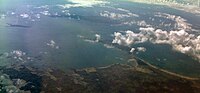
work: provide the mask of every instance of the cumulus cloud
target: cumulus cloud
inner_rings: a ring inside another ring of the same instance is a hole
[[[154,36],[153,28],[145,28],[147,29],[143,28],[140,28],[141,32],[139,33],[133,33],[135,32],[128,30],[127,32],[126,30],[124,34],[123,34],[119,32],[114,32],[114,37],[115,37],[112,42],[112,43],[116,43],[120,45],[129,46],[136,43],[142,43],[148,41],[146,40],[151,40]]]
[[[191,34],[186,31],[182,29],[183,30],[171,31],[164,31],[160,29],[156,29],[149,27],[147,28],[140,28],[140,32],[139,33],[135,33],[132,31],[125,31],[125,33],[124,34],[119,32],[115,32],[114,34],[114,38],[112,42],[112,43],[116,43],[120,45],[127,46],[129,46],[133,44],[146,42],[147,41],[157,44],[162,44],[160,43],[167,44],[168,44],[172,46],[174,50],[180,51],[180,52],[197,57],[200,59],[200,35],[198,36]],[[136,48],[139,50],[144,50],[141,48]]]
[[[54,40],[50,40],[50,42],[48,43],[46,43],[46,45],[51,47],[52,48],[59,49],[59,47]]]

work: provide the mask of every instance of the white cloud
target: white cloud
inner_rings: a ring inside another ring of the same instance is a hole
[[[163,31],[160,29],[158,29],[155,31],[155,35],[157,38],[156,42],[159,43],[164,43],[168,42],[168,35],[167,31]]]
[[[104,47],[109,48],[114,48],[114,46],[106,44],[104,44]]]
[[[15,12],[11,12],[11,15],[15,15]]]
[[[175,27],[179,30],[183,29],[186,30],[191,29],[191,24],[187,23],[187,20],[179,16],[169,14],[165,13],[159,13],[161,12],[158,13],[154,16],[159,17],[165,18],[171,20],[175,22]]]
[[[43,11],[39,13],[42,13],[40,14],[47,15],[52,15],[48,12],[50,11]]]
[[[131,13],[132,12],[124,13],[117,13],[106,11],[102,11],[104,12],[100,13],[100,16],[112,19],[117,20],[115,19],[119,19],[131,17],[139,17],[139,15]]]
[[[49,9],[49,5],[44,5],[42,6],[36,7],[34,8],[45,9]]]
[[[150,28],[146,28],[148,29],[142,28],[140,29],[144,29],[139,33],[135,33],[129,30],[124,32],[126,33],[124,34],[123,34],[119,32],[114,32],[114,37],[115,37],[112,42],[112,43],[116,43],[120,45],[129,46],[136,43],[141,43],[145,42],[153,37],[150,36],[154,35],[152,30],[154,29]]]
[[[50,40],[50,42],[45,44],[47,44],[47,46],[50,46],[52,48],[59,49],[59,47],[54,40]]]
[[[18,57],[23,57],[21,56],[26,55],[26,53],[19,50],[14,50],[10,53],[13,55],[17,56]]]
[[[98,42],[99,42],[99,41],[101,38],[102,37],[98,34],[95,34],[96,40],[94,41]]]
[[[39,19],[41,18],[40,14],[36,14],[35,17]]]
[[[74,4],[72,4],[58,5],[59,6],[63,8],[63,9],[67,8],[80,7],[92,7],[96,5],[104,5],[110,2],[105,1],[95,0],[67,0],[72,3]]]
[[[135,48],[131,48],[130,52],[133,53],[135,50]]]
[[[200,59],[200,35],[198,36],[193,35],[195,34],[191,34],[184,30],[172,31],[164,31],[160,29],[156,29],[149,27],[147,28],[140,28],[140,32],[139,33],[135,33],[131,31],[125,31],[125,34],[123,34],[119,32],[115,32],[114,34],[114,38],[112,42],[112,43],[116,43],[120,45],[127,46],[129,46],[133,44],[146,42],[147,41],[157,44],[162,44],[160,43],[168,44],[172,46],[174,50],[181,51],[179,52],[183,53],[197,57]],[[142,50],[141,48],[137,48],[138,50]]]
[[[183,45],[175,45],[174,47],[178,50],[183,53],[189,53],[189,54],[193,53],[193,50],[191,46],[187,46],[183,47]]]
[[[0,17],[0,19],[5,19],[6,17],[6,15],[5,14],[1,14]]]
[[[145,52],[146,50],[146,48],[142,47],[137,47],[137,50],[140,52]]]
[[[139,34],[136,34],[130,31],[126,31],[126,34],[124,35],[121,34],[123,33],[115,32],[114,35],[115,39],[111,42],[113,43],[116,43],[120,45],[128,46],[134,43],[139,40],[138,35]]]
[[[101,35],[97,34],[95,34],[95,39],[89,39],[81,35],[78,35],[76,36],[82,39],[87,42],[92,43],[96,43],[100,41],[101,39]]]
[[[116,8],[117,10],[125,12],[129,12],[131,11],[121,8]]]
[[[144,31],[154,31],[155,29],[151,27],[147,27],[149,28],[139,28],[139,30]]]
[[[3,54],[5,55],[5,57],[11,56],[10,57],[16,61],[21,62],[23,63],[28,61],[27,56],[26,58],[26,53],[20,50],[13,50],[12,52]]]
[[[25,13],[19,15],[23,18],[29,18],[29,15]]]

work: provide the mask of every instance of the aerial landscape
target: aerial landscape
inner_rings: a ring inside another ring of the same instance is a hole
[[[0,0],[0,93],[200,93],[200,0]]]

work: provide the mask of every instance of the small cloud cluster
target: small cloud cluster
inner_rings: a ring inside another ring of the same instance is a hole
[[[146,48],[142,47],[138,47],[136,48],[131,48],[129,52],[132,53],[134,53],[136,51],[141,52],[145,52],[146,50]]]
[[[132,31],[125,31],[125,33],[123,34],[119,32],[115,32],[114,35],[115,38],[113,39],[112,43],[116,43],[120,45],[127,46],[131,46],[132,44],[141,43],[148,41],[157,44],[168,44],[172,46],[173,48],[174,49],[183,53],[190,55],[192,55],[199,58],[200,60],[200,35],[198,36],[193,35],[195,34],[191,34],[184,30],[172,31],[164,31],[160,29],[155,29],[151,27],[147,27],[149,28],[140,28],[140,32],[139,33],[135,33]],[[139,48],[139,50],[143,50],[145,49]],[[132,48],[130,52],[134,51],[132,50]]]
[[[135,25],[143,27],[151,27],[151,25],[146,23],[147,22],[143,20],[139,21],[141,20],[135,21],[137,20],[132,20],[130,21],[126,21],[121,23],[117,25],[114,26],[118,26],[126,25],[130,26]]]
[[[102,11],[104,12],[100,13],[100,16],[112,19],[116,20],[119,19],[131,17],[139,17],[139,15],[131,13],[132,12],[124,13],[117,13],[106,11]]]
[[[145,22],[147,21],[141,20],[131,20],[123,22],[120,24],[118,25],[130,25],[128,26],[136,25],[144,27],[153,27],[151,26],[156,24],[154,24],[156,19],[158,21],[159,21],[157,25],[157,27],[162,28],[164,27],[171,28],[178,30],[182,30],[183,29],[187,31],[190,31],[191,29],[191,24],[187,23],[187,20],[179,16],[169,14],[165,13],[161,13],[159,12],[155,14],[154,17],[149,17],[149,20],[152,21],[153,24],[149,23]],[[161,18],[163,18],[166,20],[161,20]],[[170,21],[172,22],[169,22]]]
[[[49,5],[41,5],[43,6],[36,7],[34,8],[40,9],[44,9],[48,10],[50,8]]]
[[[123,34],[119,32],[114,32],[114,37],[115,37],[112,42],[112,43],[116,43],[120,45],[127,46],[129,46],[136,43],[140,43],[144,42],[148,40],[148,38],[144,36],[145,32],[143,35],[141,31],[141,33],[135,33],[129,30],[124,32],[126,33],[124,34]]]
[[[24,13],[19,15],[23,18],[29,18],[30,16],[28,14]]]
[[[10,52],[6,52],[1,55],[1,58],[8,58],[12,60],[13,62],[13,60],[17,62],[24,63],[29,61],[33,61],[33,58],[32,57],[28,57],[26,53],[20,50],[14,50]]]
[[[52,48],[59,49],[59,47],[54,40],[50,40],[50,42],[48,43],[46,43],[46,45],[51,47]]]
[[[14,50],[10,53],[13,55],[16,55],[16,57],[21,57],[25,55],[26,55],[26,53],[19,50]]]
[[[46,10],[39,13],[41,13],[42,14],[47,16],[52,14],[48,13],[50,12]]]
[[[187,20],[179,16],[169,14],[165,13],[159,13],[161,12],[158,13],[154,16],[158,17],[165,18],[173,21],[176,22],[175,27],[176,28],[179,30],[183,29],[186,30],[191,29],[191,24],[187,23]]]
[[[19,50],[13,50],[10,54],[13,58],[19,61],[25,61],[24,57],[26,54],[26,53]]]

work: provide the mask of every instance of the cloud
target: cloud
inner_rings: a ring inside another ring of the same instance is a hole
[[[131,48],[130,52],[133,53],[136,49],[135,48]]]
[[[131,11],[121,8],[115,8],[120,11],[127,12],[127,13]]]
[[[179,16],[169,14],[165,13],[161,13],[159,12],[154,16],[159,17],[171,20],[175,22],[175,28],[179,29],[177,30],[182,30],[182,29],[186,30],[191,29],[191,24],[187,23],[187,20]]]
[[[95,34],[96,40],[94,41],[98,42],[99,42],[99,41],[101,38],[102,37],[98,34]]]
[[[114,46],[106,44],[104,44],[104,47],[109,48],[114,48]]]
[[[13,55],[17,56],[18,57],[23,57],[21,56],[26,55],[26,53],[19,50],[14,50],[10,53]]]
[[[40,14],[47,15],[52,15],[48,12],[50,11],[43,11],[39,13],[42,13]]]
[[[104,12],[100,13],[100,16],[112,19],[116,20],[119,19],[133,17],[139,17],[139,15],[131,13],[132,12],[124,13],[117,13],[106,11],[102,11]]]
[[[5,19],[6,17],[6,15],[5,14],[1,14],[0,17],[0,19]]]
[[[139,33],[135,33],[132,31],[125,31],[125,33],[123,34],[119,32],[115,32],[114,34],[114,38],[112,42],[112,43],[116,43],[120,45],[127,46],[131,46],[132,44],[141,43],[148,41],[153,43],[156,44],[168,44],[172,46],[174,50],[179,51],[182,53],[194,56],[199,58],[200,60],[200,35],[198,36],[191,34],[186,31],[182,29],[183,30],[171,31],[164,31],[160,29],[155,29],[151,27],[146,27],[148,28],[140,28],[140,32]],[[136,49],[141,50],[143,50],[144,49],[138,48]]]
[[[101,39],[101,35],[97,34],[93,35],[95,36],[95,39],[91,39],[87,38],[86,37],[81,35],[78,35],[76,36],[82,39],[87,42],[92,43],[96,43],[100,41]]]
[[[46,10],[50,8],[49,5],[41,5],[43,6],[35,7],[34,8],[42,9],[46,9]]]
[[[29,18],[29,15],[25,13],[19,15],[23,18]]]
[[[31,60],[31,58],[26,56],[28,55],[24,52],[20,50],[13,50],[12,52],[8,53],[4,53],[5,57],[8,58],[6,57],[11,57],[13,59],[18,62],[24,63],[30,60]]]
[[[193,53],[193,50],[191,46],[185,46],[185,47],[182,45],[175,45],[174,47],[178,50],[183,53],[191,53],[189,54]]]
[[[54,40],[50,40],[50,42],[48,43],[46,43],[46,45],[51,47],[52,48],[59,49],[59,47]]]
[[[92,7],[96,5],[104,5],[110,2],[105,1],[95,0],[67,0],[72,3],[74,4],[57,5],[58,6],[59,6],[64,9],[68,8],[79,7]]]
[[[150,33],[153,33],[147,30],[151,30],[149,28],[145,30],[139,33],[135,33],[129,30],[124,32],[126,33],[124,34],[123,34],[119,32],[114,32],[114,37],[115,37],[112,42],[112,43],[116,43],[120,45],[127,46],[129,46],[136,43],[141,43],[145,42],[150,38],[152,37],[148,36]],[[146,31],[148,32],[145,32]]]
[[[40,14],[36,14],[35,17],[39,19],[41,18]]]
[[[142,47],[137,47],[137,50],[140,52],[145,52],[146,50],[146,48]]]
[[[191,26],[193,26],[187,22],[187,20],[179,16],[174,15],[165,13],[163,13],[157,12],[159,13],[155,13],[154,17],[149,17],[149,18],[151,21],[151,23],[148,22],[148,24],[146,21],[142,20],[130,20],[123,22],[120,24],[118,25],[127,25],[131,26],[132,25],[136,25],[144,27],[152,27],[152,25],[156,25],[153,23],[157,22],[155,20],[159,21],[159,23],[157,24],[160,28],[165,27],[174,28],[172,29],[180,30],[184,30],[188,31],[191,30]],[[165,18],[164,19],[166,20],[159,20],[161,19]],[[151,24],[152,23],[154,24]]]

